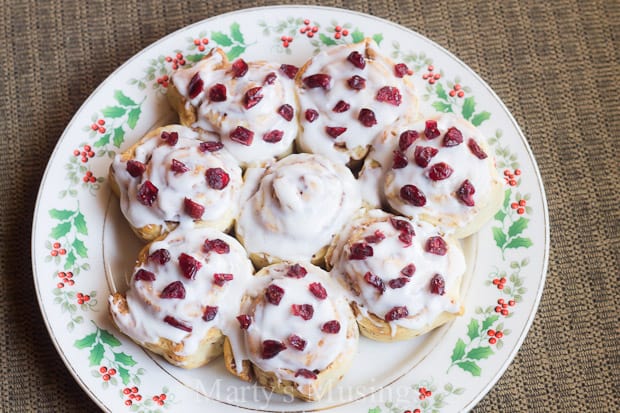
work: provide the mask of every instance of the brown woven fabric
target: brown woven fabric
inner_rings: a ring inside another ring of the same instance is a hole
[[[474,410],[480,412],[619,411],[620,330],[616,295],[620,281],[620,152],[620,62],[620,1],[452,1],[340,0],[320,3],[374,14],[419,31],[459,56],[488,82],[510,109],[530,141],[546,186],[551,222],[551,255],[547,285],[538,314],[525,343],[501,380]],[[1,199],[0,308],[0,411],[93,411],[97,409],[68,373],[52,345],[40,315],[33,287],[29,252],[31,219],[38,185],[49,156],[65,126],[79,106],[106,76],[132,55],[159,38],[183,26],[208,17],[249,6],[241,1],[151,1],[127,0],[112,2],[8,0],[0,1],[0,90],[2,149]],[[251,5],[279,4],[258,0]]]

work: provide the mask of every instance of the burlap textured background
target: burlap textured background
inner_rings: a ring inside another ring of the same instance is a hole
[[[620,167],[618,146],[620,142],[620,1],[433,1],[360,0],[356,1],[325,1],[320,4],[354,9],[389,19],[426,35],[459,56],[491,85],[521,125],[538,161],[546,187],[551,219],[551,255],[547,285],[538,314],[522,349],[502,379],[474,410],[478,412],[620,412],[618,391],[620,360],[620,332],[617,297],[620,280]],[[49,2],[4,0],[0,2],[0,123],[2,171],[0,178],[1,205],[0,292],[0,411],[93,411],[97,409],[69,375],[52,345],[39,312],[33,288],[30,261],[30,228],[38,185],[49,156],[68,121],[91,92],[114,69],[145,46],[176,29],[204,18],[245,7],[278,3],[267,1],[153,1],[127,0],[112,2],[70,0]]]

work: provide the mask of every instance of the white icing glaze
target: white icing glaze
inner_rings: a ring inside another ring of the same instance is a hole
[[[262,279],[263,288],[253,291],[246,312],[252,316],[252,323],[244,335],[244,340],[250,361],[264,371],[273,372],[282,380],[290,380],[304,385],[313,381],[302,376],[294,377],[295,373],[300,369],[323,371],[339,358],[355,352],[357,347],[357,335],[347,336],[353,317],[342,288],[324,270],[309,263],[300,263],[308,272],[303,278],[291,278],[286,275],[291,263],[279,263],[265,268],[255,277]],[[288,347],[269,360],[262,358],[262,344],[264,340],[278,340]],[[265,287],[271,284],[277,285],[285,291],[278,305],[271,304],[265,298]],[[314,310],[312,318],[308,320],[292,314],[292,304],[311,304]],[[302,352],[289,345],[288,338],[293,333],[306,341],[306,347]],[[309,289],[310,283],[320,283],[327,291],[327,298],[319,299]],[[321,331],[323,324],[336,319],[340,324],[340,331],[335,334]]]
[[[204,228],[189,230],[179,227],[167,235],[165,239],[153,242],[149,248],[149,255],[158,249],[165,248],[170,252],[170,261],[163,265],[149,260],[136,266],[126,297],[129,311],[124,315],[113,303],[110,297],[111,312],[116,324],[121,331],[141,343],[157,343],[161,337],[176,343],[183,343],[182,349],[176,355],[187,356],[197,351],[201,341],[211,328],[220,329],[225,335],[237,333],[239,326],[235,318],[240,313],[240,304],[245,286],[251,282],[253,269],[244,249],[235,239],[214,229]],[[178,258],[181,253],[189,254],[203,265],[197,272],[193,280],[187,279],[180,270]],[[181,281],[185,288],[185,299],[160,298],[161,291],[171,283]],[[203,243],[207,240],[221,239],[231,247],[229,254],[219,254],[213,251],[207,253],[203,249]],[[164,321],[165,316],[171,316],[187,325],[193,327],[191,333],[172,326]],[[221,287],[213,283],[213,273],[222,273],[233,274],[233,279],[227,282]],[[140,268],[153,272],[156,277],[155,281],[135,280],[135,274]],[[218,306],[217,316],[211,321],[206,321],[202,318],[206,306]]]
[[[419,330],[431,324],[443,312],[458,313],[460,309],[459,292],[461,278],[466,268],[464,256],[457,242],[447,238],[443,238],[448,244],[448,253],[443,256],[433,254],[426,251],[425,246],[429,237],[441,235],[437,228],[428,223],[410,221],[403,217],[397,217],[379,210],[372,210],[353,220],[334,241],[332,253],[328,258],[332,274],[340,279],[344,285],[351,286],[351,298],[363,312],[371,313],[382,319],[393,307],[406,306],[410,316],[389,322],[391,326],[397,325],[408,329]],[[354,243],[366,242],[365,237],[373,235],[379,230],[386,238],[377,243],[369,243],[373,250],[373,256],[358,260],[350,259],[351,247]],[[394,228],[390,221],[390,217],[408,221],[413,227],[416,235],[412,237],[412,243],[409,247],[399,239],[400,231]],[[445,295],[431,294],[430,282],[435,274],[440,274],[445,282]],[[364,277],[367,271],[381,278],[386,287],[384,293],[380,294],[379,290],[365,281]],[[389,281],[403,277],[410,280],[400,288],[390,288]],[[402,275],[400,271],[412,262],[416,267],[415,273],[409,278]],[[392,334],[397,329],[392,328]]]
[[[367,46],[374,58],[366,57],[366,65],[364,69],[359,69],[347,60],[350,53],[356,51],[366,56],[366,41],[355,44],[331,47],[313,57],[301,78],[320,73],[331,75],[331,88],[327,91],[320,87],[314,88],[300,87],[298,91],[300,103],[300,120],[303,131],[298,141],[304,151],[323,155],[337,162],[345,163],[352,159],[358,160],[363,158],[374,138],[401,119],[413,120],[417,115],[417,100],[414,94],[413,86],[407,75],[403,78],[396,77],[394,73],[394,62],[379,53],[378,46],[371,40]],[[375,100],[378,90],[385,86],[397,87],[403,100],[399,106]],[[378,123],[371,127],[364,126],[358,119],[361,108],[372,109]],[[366,87],[361,90],[353,90],[346,81],[355,74],[366,79]],[[335,139],[329,136],[325,131],[325,126],[334,127],[347,127],[346,131]],[[341,99],[350,104],[350,108],[342,113],[337,113],[332,110]],[[319,116],[314,122],[308,122],[304,115],[307,108],[319,111]]]
[[[121,210],[131,225],[138,228],[151,224],[165,225],[165,221],[185,223],[193,222],[193,218],[184,212],[184,201],[186,197],[206,208],[201,220],[211,222],[218,228],[226,228],[237,214],[239,193],[242,186],[241,170],[236,161],[224,149],[213,152],[199,150],[202,140],[218,141],[217,137],[211,134],[201,135],[189,128],[177,125],[171,125],[164,128],[168,132],[177,132],[179,137],[177,142],[173,147],[158,135],[145,140],[137,145],[133,159],[145,163],[146,169],[141,177],[132,177],[127,170],[127,163],[120,154],[115,157],[112,167],[121,192]],[[209,187],[204,172],[210,168],[221,168],[229,175],[230,181],[226,187],[220,190]],[[158,189],[157,199],[150,207],[137,201],[137,194],[142,184],[149,179]],[[172,159],[183,162],[189,170],[183,173],[177,173],[171,170]]]
[[[197,122],[191,126],[218,133],[225,146],[242,165],[264,164],[286,154],[291,150],[293,141],[297,136],[299,128],[296,118],[298,109],[294,93],[294,82],[279,70],[280,64],[264,62],[248,62],[248,71],[243,77],[234,78],[229,65],[222,66],[222,56],[218,53],[211,53],[209,57],[202,60],[191,68],[179,70],[172,75],[173,82],[182,96],[188,100],[187,104],[197,108]],[[230,139],[229,135],[239,125],[254,132],[253,143],[247,146]],[[247,91],[255,87],[262,87],[261,93],[263,97],[257,104],[249,109],[244,108],[244,97]],[[220,102],[209,101],[209,91],[212,86],[219,83],[226,87],[227,100]],[[188,85],[197,72],[204,83],[203,91],[192,99],[189,98]],[[273,130],[283,131],[283,137],[279,142],[270,143],[263,140],[263,135]],[[295,110],[292,121],[285,120],[277,111],[284,103],[289,105]],[[277,76],[273,84],[264,84],[266,76],[273,72]]]
[[[278,161],[264,172],[257,190],[242,207],[236,228],[237,233],[249,253],[265,253],[277,258],[294,261],[310,261],[313,255],[330,243],[331,239],[345,224],[361,206],[361,197],[357,183],[349,169],[342,165],[336,164],[321,156],[308,154],[295,154]]]
[[[361,177],[365,190],[369,187],[384,188],[387,201],[395,210],[410,217],[417,217],[437,224],[446,232],[451,233],[473,221],[476,217],[491,201],[494,193],[501,190],[502,183],[497,173],[492,155],[484,146],[485,139],[481,132],[468,122],[452,114],[445,114],[435,118],[440,136],[429,140],[424,136],[425,120],[401,127],[397,130],[385,133],[382,140],[377,140]],[[413,130],[419,132],[419,138],[404,152],[409,161],[406,167],[399,169],[392,169],[393,159],[393,151],[397,149],[400,133],[406,130]],[[409,183],[419,188],[426,198],[426,205],[420,207],[409,204],[400,197],[400,189]],[[457,190],[467,178],[475,188],[474,200],[476,204],[472,207],[463,204],[454,194]],[[423,168],[415,163],[414,153],[416,146],[432,147],[438,149],[438,153],[431,159],[427,167]],[[453,170],[452,176],[444,180],[434,181],[428,177],[428,171],[433,165],[442,162],[448,164]],[[443,147],[443,138],[446,131],[453,126],[459,129],[463,136],[463,143],[452,147]],[[472,137],[485,151],[489,157],[481,160],[472,153],[467,143]],[[369,193],[365,200],[372,206],[377,206],[378,195],[375,191]],[[370,163],[374,164],[374,168],[368,167]]]

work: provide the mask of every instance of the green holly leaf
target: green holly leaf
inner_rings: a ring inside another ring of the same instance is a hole
[[[120,126],[114,129],[113,142],[113,143],[116,147],[120,147],[124,140],[124,136],[125,134],[124,129]]]
[[[82,349],[91,347],[95,342],[97,334],[96,333],[92,333],[80,339],[79,339],[74,342],[74,346],[79,349]]]
[[[357,28],[351,33],[351,38],[353,43],[357,43],[361,42],[364,38],[364,34]]]
[[[65,265],[64,264],[64,269],[67,270],[71,269],[75,263],[76,259],[76,257],[73,251],[69,251],[67,255]]]
[[[121,90],[116,90],[114,94],[114,97],[121,106],[135,106],[137,105],[135,101],[134,101],[123,93]]]
[[[73,220],[73,224],[75,227],[78,233],[85,235],[88,235],[87,225],[85,219],[84,215],[80,212],[79,211]]]
[[[50,237],[54,239],[58,239],[68,234],[71,229],[71,223],[69,222],[65,222],[59,224],[53,228],[52,229],[50,233]]]
[[[92,347],[90,353],[89,358],[90,366],[96,366],[100,364],[103,358],[105,352],[105,348],[104,347],[101,343],[98,343]]]
[[[128,370],[121,366],[118,366],[117,370],[120,377],[124,385],[128,385],[130,382],[130,375]]]
[[[499,316],[497,315],[491,315],[482,321],[482,330],[485,331],[491,326],[492,326],[494,322],[498,320]]]
[[[501,209],[495,214],[494,219],[501,222],[505,219],[506,215],[506,213],[502,210]]]
[[[372,37],[375,42],[379,45],[380,45],[384,38],[382,34],[381,33],[377,33],[372,36]]]
[[[491,115],[489,112],[483,111],[474,115],[471,121],[471,122],[474,126],[478,126],[488,119],[490,119]]]
[[[495,353],[493,351],[490,347],[486,346],[482,346],[480,347],[474,348],[468,352],[466,357],[470,359],[478,360],[485,359]]]
[[[240,30],[240,25],[236,22],[235,22],[231,24],[230,28],[230,32],[232,37],[235,41],[239,43],[244,44],[244,39],[243,35]]]
[[[245,47],[241,46],[235,46],[231,48],[231,49],[227,54],[228,59],[232,61],[233,60],[240,56],[245,51]]]
[[[510,189],[508,189],[505,191],[505,195],[503,204],[503,208],[506,209],[507,209],[510,203],[510,199],[512,194]]]
[[[508,233],[509,237],[513,237],[520,234],[521,233],[527,228],[529,220],[525,218],[521,217],[516,221],[512,223],[508,230]]]
[[[58,220],[65,220],[71,217],[74,213],[74,211],[66,210],[51,209],[49,212],[51,218]]]
[[[185,60],[191,62],[195,63],[200,61],[203,59],[205,55],[203,54],[191,54],[185,56]]]
[[[381,408],[377,406],[377,407],[369,409],[368,412],[369,413],[381,413]]]
[[[436,93],[439,98],[445,100],[447,100],[448,97],[446,92],[442,85],[439,83],[437,83],[435,89],[436,89]]]
[[[88,252],[87,248],[84,243],[84,242],[77,238],[73,241],[72,245],[77,255],[78,255],[83,258],[87,258],[88,256],[87,252]]]
[[[329,46],[335,45],[337,44],[333,39],[326,35],[320,32],[319,37],[321,41],[324,45]]]
[[[480,376],[481,372],[481,368],[474,362],[470,361],[465,361],[457,363],[457,366],[464,370],[464,371],[468,372],[474,376]]]
[[[463,105],[462,110],[462,114],[463,118],[469,120],[475,110],[475,102],[474,98],[470,96],[465,99]]]
[[[213,31],[211,35],[211,39],[221,46],[231,46],[233,43],[231,39],[225,34],[221,32],[217,31]]]
[[[456,344],[455,345],[451,358],[452,362],[462,359],[465,353],[466,344],[465,344],[463,340],[459,338]]]
[[[123,365],[130,367],[135,365],[136,363],[134,359],[129,355],[123,352],[119,352],[121,353],[114,353],[114,355],[115,361]]]
[[[432,107],[436,109],[438,112],[442,112],[446,113],[453,112],[452,106],[451,104],[439,101],[437,101],[432,103]]]
[[[126,112],[126,108],[125,108],[118,106],[108,106],[102,110],[102,115],[103,113],[104,117],[111,118],[119,118],[123,116]]]
[[[472,340],[473,340],[479,336],[479,324],[477,320],[476,319],[472,319],[469,324],[468,327],[468,337]]]
[[[116,347],[121,345],[121,342],[113,335],[106,330],[102,329],[99,330],[100,334],[100,338],[102,342],[112,347]]]
[[[492,227],[493,236],[497,246],[501,249],[506,243],[506,236],[503,231],[502,228],[496,227]]]
[[[102,136],[93,144],[95,148],[96,147],[102,147],[108,144],[109,143],[110,135],[111,134],[107,133]]]
[[[128,116],[127,123],[130,129],[134,129],[137,124],[138,121],[141,114],[141,108],[137,107],[129,111]]]
[[[513,249],[521,247],[529,248],[533,245],[532,241],[529,238],[517,237],[513,239],[506,245],[506,248],[509,248]]]

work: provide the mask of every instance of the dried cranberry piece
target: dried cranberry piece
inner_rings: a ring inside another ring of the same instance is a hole
[[[290,121],[293,119],[294,114],[294,110],[292,106],[288,104],[283,104],[283,105],[279,107],[278,112],[285,120]]]
[[[326,125],[325,130],[328,135],[333,138],[336,138],[346,131],[348,129],[345,127],[333,127],[327,126]]]
[[[444,180],[450,177],[454,170],[447,164],[443,162],[439,162],[439,163],[432,165],[429,170],[428,175],[431,180],[435,181]]]
[[[408,233],[404,232],[401,232],[399,235],[398,239],[403,243],[405,248],[410,246],[412,243],[412,235]]]
[[[188,332],[192,332],[192,327],[182,322],[171,316],[167,316],[164,318],[164,322],[174,327],[182,330]]]
[[[375,114],[371,109],[366,108],[362,108],[359,113],[358,118],[359,121],[366,127],[371,127],[377,124],[377,122]]]
[[[403,78],[404,76],[409,74],[409,70],[408,66],[404,63],[399,63],[394,66],[394,72],[395,76],[399,78]]]
[[[339,333],[341,327],[339,321],[335,320],[332,320],[327,322],[322,325],[321,330],[326,333],[335,334]]]
[[[328,295],[327,292],[320,282],[314,282],[310,284],[309,285],[309,291],[317,298],[321,300],[325,299]]]
[[[273,340],[263,340],[262,359],[270,359],[274,357],[282,351],[286,349],[285,344],[279,341]]]
[[[363,260],[369,257],[372,257],[374,253],[372,246],[368,245],[369,244],[362,242],[355,243],[350,247],[350,251],[349,260]]]
[[[237,126],[229,135],[230,139],[234,141],[247,146],[251,145],[253,140],[254,132],[248,129],[241,126]]]
[[[265,296],[268,302],[274,305],[279,305],[280,302],[285,292],[282,288],[274,284],[272,284],[267,287],[265,292]]]
[[[219,150],[223,148],[223,144],[220,142],[211,141],[207,142],[201,142],[199,146],[200,151],[205,152],[214,152]]]
[[[438,153],[438,149],[432,147],[428,147],[416,146],[414,153],[414,158],[417,165],[423,168],[427,166],[432,158]]]
[[[295,373],[295,377],[297,377],[301,376],[308,379],[316,380],[319,377],[314,372],[307,369],[300,369]]]
[[[356,75],[353,76],[347,80],[349,87],[355,90],[361,90],[365,88],[366,86],[366,79],[360,76]]]
[[[189,169],[183,162],[176,160],[178,159],[173,159],[171,163],[171,170],[177,174],[183,173],[189,171]]]
[[[414,274],[416,270],[416,268],[414,264],[412,263],[406,266],[401,270],[401,274],[407,277],[412,277]]]
[[[389,322],[397,320],[408,316],[409,315],[408,310],[406,306],[396,306],[390,310],[386,315],[385,317],[385,321]]]
[[[402,219],[397,219],[393,217],[390,217],[390,224],[396,229],[401,232],[404,232],[415,236],[415,232],[413,227],[410,222],[407,221]]]
[[[230,180],[230,176],[221,168],[208,168],[205,174],[208,186],[212,188],[217,190],[221,190],[225,188],[228,184]]]
[[[263,87],[253,87],[246,92],[244,96],[244,105],[245,109],[249,109],[253,107],[261,101],[263,97],[261,93]]]
[[[364,69],[366,64],[365,59],[363,55],[357,51],[353,51],[348,55],[347,60],[351,63],[356,67],[363,70]]]
[[[288,338],[288,342],[291,346],[297,350],[302,351],[304,350],[307,344],[306,340],[305,340],[299,336],[294,334],[291,334]]]
[[[168,261],[169,262],[171,257],[169,251],[166,249],[161,248],[155,251],[151,254],[149,255],[148,260],[151,261],[155,262],[161,265],[165,265]]]
[[[471,151],[474,155],[480,159],[486,159],[488,156],[473,138],[468,139],[468,146]]]
[[[241,329],[246,330],[248,329],[252,322],[252,320],[250,316],[246,314],[243,314],[236,317],[237,321],[238,320]]]
[[[227,282],[233,280],[234,277],[233,274],[227,273],[214,273],[213,276],[213,283],[221,287],[222,286]]]
[[[399,91],[396,87],[385,86],[378,90],[376,97],[377,101],[386,103],[391,104],[395,106],[399,106],[402,102],[402,97]]]
[[[315,121],[319,116],[319,112],[313,109],[307,109],[305,112],[305,119],[309,122],[311,123]]]
[[[216,316],[218,312],[218,307],[216,306],[206,306],[203,315],[202,319],[207,322],[212,321]]]
[[[378,276],[369,272],[367,272],[364,276],[364,281],[378,290],[380,294],[384,293],[386,289],[385,284],[382,279]]]
[[[189,99],[193,99],[197,96],[203,91],[204,83],[199,74],[200,73],[196,73],[192,78],[189,83],[188,87]]]
[[[437,126],[437,122],[434,120],[427,120],[425,123],[425,132],[424,132],[427,139],[433,139],[440,135],[440,133]]]
[[[305,277],[307,274],[307,269],[302,266],[298,264],[294,264],[289,267],[289,268],[286,275],[289,277],[298,279],[301,278]]]
[[[271,143],[276,143],[281,141],[283,137],[284,133],[283,131],[279,130],[272,130],[263,135],[262,139],[266,142]]]
[[[426,198],[424,194],[418,187],[414,185],[408,184],[401,187],[400,192],[400,197],[406,202],[411,205],[420,207],[426,205]]]
[[[337,104],[333,107],[332,111],[338,113],[342,113],[350,109],[350,104],[342,100],[341,100],[337,102]]]
[[[439,274],[435,274],[432,278],[430,282],[430,289],[431,293],[439,295],[444,295],[445,293],[445,281],[443,277]]]
[[[229,254],[230,250],[229,244],[224,241],[220,239],[216,239],[210,240],[206,239],[203,245],[203,250],[206,254],[212,251],[218,254]]]
[[[168,145],[173,146],[178,142],[178,133],[176,132],[168,132],[164,131],[161,135],[161,139],[165,141]]]
[[[318,73],[318,74],[311,75],[304,78],[303,81],[304,85],[309,88],[316,88],[320,87],[328,91],[331,87],[331,77],[330,75]]]
[[[294,79],[299,69],[297,66],[286,64],[282,64],[280,67],[280,71],[285,74],[285,75],[291,79]]]
[[[450,127],[446,132],[443,139],[443,146],[447,147],[451,147],[459,145],[463,142],[463,136],[460,130],[455,127]]]
[[[137,196],[137,200],[142,204],[146,206],[151,206],[155,202],[158,193],[158,189],[150,180],[146,180],[141,186],[138,191]]]
[[[214,85],[209,89],[209,100],[213,102],[222,102],[227,100],[227,91],[226,86],[220,83],[218,83]]]
[[[312,319],[314,313],[314,309],[312,305],[310,304],[292,304],[291,307],[291,312],[294,316],[298,316],[307,321],[311,319]]]
[[[159,298],[166,299],[185,299],[185,289],[183,283],[180,281],[176,281],[167,285],[162,291]]]
[[[406,156],[403,152],[399,150],[395,150],[393,153],[393,162],[392,169],[400,169],[405,168],[408,164],[408,160]]]
[[[372,244],[376,244],[380,242],[386,238],[386,237],[383,232],[379,231],[381,230],[377,230],[371,235],[367,236],[364,238],[367,243]]]
[[[202,263],[197,260],[193,257],[185,253],[181,253],[178,258],[180,267],[183,275],[186,278],[192,280],[194,279],[198,270],[202,267]]]
[[[418,139],[419,135],[417,131],[411,130],[407,130],[403,132],[402,132],[399,137],[399,149],[404,152],[405,151],[411,146],[414,141]]]
[[[197,203],[186,197],[184,200],[184,211],[192,218],[197,220],[201,218],[204,213],[205,209],[203,205]]]
[[[457,197],[461,202],[470,207],[473,207],[475,204],[473,197],[475,191],[474,187],[467,178],[461,185],[456,192]]]
[[[277,77],[276,73],[275,72],[271,72],[267,74],[263,82],[263,84],[268,85],[272,85],[275,81]]]
[[[129,160],[126,165],[126,169],[129,174],[133,177],[137,177],[142,176],[142,175],[146,169],[146,168],[145,164],[139,161],[133,160]]]
[[[243,59],[239,58],[233,62],[231,66],[234,77],[237,78],[243,77],[247,72],[248,70],[248,65]]]
[[[403,277],[398,277],[400,278],[393,279],[388,282],[389,287],[393,289],[403,288],[402,287],[409,282],[409,278]]]
[[[428,239],[425,248],[428,253],[430,253],[441,256],[446,255],[448,247],[447,243],[445,241],[442,237],[438,236],[433,236]]]
[[[154,273],[150,271],[143,269],[139,269],[136,273],[134,277],[135,282],[139,280],[143,281],[155,281],[156,277]]]

